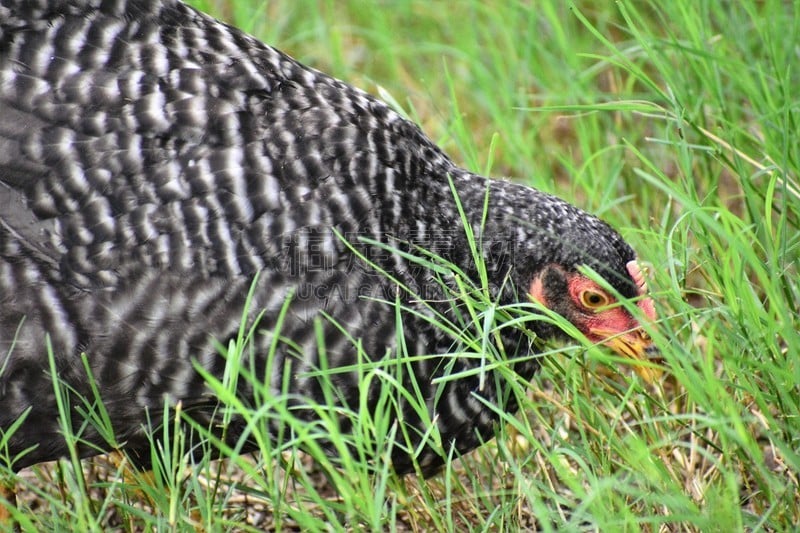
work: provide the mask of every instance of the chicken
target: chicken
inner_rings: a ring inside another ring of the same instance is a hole
[[[72,426],[82,429],[79,453],[86,457],[112,445],[80,414],[94,399],[93,382],[121,445],[147,462],[149,444],[144,426],[162,421],[164,404],[177,406],[200,423],[215,427],[218,403],[198,368],[221,380],[229,363],[218,347],[238,338],[243,318],[253,333],[240,365],[260,377],[271,394],[284,397],[293,414],[312,423],[320,415],[307,404],[331,403],[343,409],[376,409],[389,378],[365,380],[356,363],[368,359],[373,368],[405,370],[399,381],[425,408],[398,393],[389,414],[404,425],[389,453],[396,472],[435,472],[451,451],[468,452],[489,437],[499,409],[515,412],[518,402],[504,391],[502,374],[486,362],[488,355],[463,339],[466,286],[500,309],[518,310],[529,318],[513,326],[494,325],[488,344],[522,380],[533,377],[542,340],[567,338],[553,320],[542,320],[543,306],[567,319],[590,340],[642,361],[654,350],[639,321],[656,319],[634,251],[608,224],[553,196],[519,184],[481,177],[458,167],[412,123],[372,96],[301,64],[286,55],[175,0],[1,0],[0,17],[0,432],[7,435],[8,466],[15,470],[67,454],[49,365],[66,388]],[[241,378],[236,392],[247,405],[259,401],[252,383]],[[224,433],[232,443],[246,431],[243,419],[233,416]],[[441,445],[426,441],[435,424]]]

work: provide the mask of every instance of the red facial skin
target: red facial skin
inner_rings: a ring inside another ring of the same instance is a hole
[[[579,273],[564,273],[568,290],[568,302],[560,302],[559,311],[592,342],[606,345],[621,355],[637,360],[647,361],[647,350],[653,345],[651,340],[637,319],[610,294],[594,281]],[[636,303],[646,319],[655,323],[656,317],[653,301],[647,296],[643,273],[633,261],[627,266],[633,280],[639,288],[640,296]],[[553,302],[548,302],[541,276],[534,279],[530,287],[530,296],[543,305],[553,309]],[[649,366],[635,365],[635,370],[645,381],[652,382],[660,376],[660,371]]]

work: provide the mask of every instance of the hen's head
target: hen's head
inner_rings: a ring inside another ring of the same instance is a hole
[[[528,297],[568,320],[591,342],[608,346],[620,355],[643,362],[653,358],[659,353],[639,321],[654,322],[656,318],[654,304],[647,294],[645,278],[633,249],[616,230],[601,220],[551,195],[501,182],[494,190],[495,221],[498,232],[505,232],[505,239],[516,244],[512,261],[516,269],[515,286],[526,289]],[[541,338],[556,338],[566,336],[560,329],[544,321],[532,326]],[[660,375],[652,365],[636,364],[634,369],[648,382]]]
[[[582,272],[568,272],[556,264],[548,264],[534,277],[529,289],[531,298],[567,319],[592,342],[605,344],[619,354],[636,360],[645,361],[657,353],[650,338],[634,315],[620,303],[613,293]],[[642,313],[636,313],[648,321],[655,322],[656,316],[653,302],[647,295],[644,276],[636,259],[626,263],[626,270],[636,289],[636,305]],[[636,365],[635,370],[643,378],[649,382],[657,378],[660,372],[650,366]]]

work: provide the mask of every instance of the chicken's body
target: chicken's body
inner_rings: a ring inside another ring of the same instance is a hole
[[[220,377],[226,364],[216,345],[237,337],[248,292],[253,291],[248,321],[262,315],[251,347],[255,369],[271,369],[270,390],[323,400],[314,371],[320,364],[319,336],[324,339],[326,366],[336,368],[355,364],[353,338],[374,361],[397,357],[400,338],[410,356],[437,355],[413,363],[414,376],[445,441],[464,451],[477,446],[497,418],[484,402],[516,409],[496,392],[496,380],[476,375],[449,382],[438,394],[433,378],[481,364],[479,358],[447,357],[459,344],[424,318],[434,312],[453,318],[452,299],[432,273],[392,249],[416,252],[418,246],[439,254],[477,282],[479,278],[459,212],[459,201],[481,246],[490,284],[500,304],[525,302],[533,280],[552,264],[570,278],[582,264],[591,265],[625,298],[639,295],[626,266],[636,255],[609,226],[558,199],[523,186],[482,178],[458,168],[415,126],[369,95],[298,63],[279,52],[174,0],[60,1],[0,1],[0,358],[0,430],[5,431],[22,415],[27,417],[8,442],[14,469],[65,454],[49,370],[47,338],[60,379],[79,394],[92,397],[80,354],[85,353],[118,439],[134,451],[148,448],[142,426],[169,402],[180,402],[200,419],[211,418],[215,403],[192,361]],[[515,370],[526,380],[538,368],[526,335],[506,328],[501,339],[507,356],[518,358]],[[335,382],[341,403],[358,403],[359,372],[336,373]],[[417,460],[425,472],[442,463],[441,454],[425,447]],[[286,298],[290,301],[279,332],[283,339],[272,362],[266,361]],[[401,407],[403,422],[424,432],[428,429],[409,406]],[[392,461],[400,473],[412,470],[412,459],[398,447]],[[103,448],[107,443],[89,427],[82,437]],[[531,326],[539,336],[553,337],[553,329],[537,321]],[[380,382],[373,380],[368,398],[378,398]],[[284,371],[289,360],[293,364],[287,391]],[[408,309],[398,320],[395,300]],[[488,217],[482,221],[488,187]]]

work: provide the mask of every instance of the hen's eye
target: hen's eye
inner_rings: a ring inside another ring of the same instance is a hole
[[[606,305],[609,303],[609,299],[604,293],[593,290],[583,290],[580,295],[581,304],[588,308],[595,309]]]

